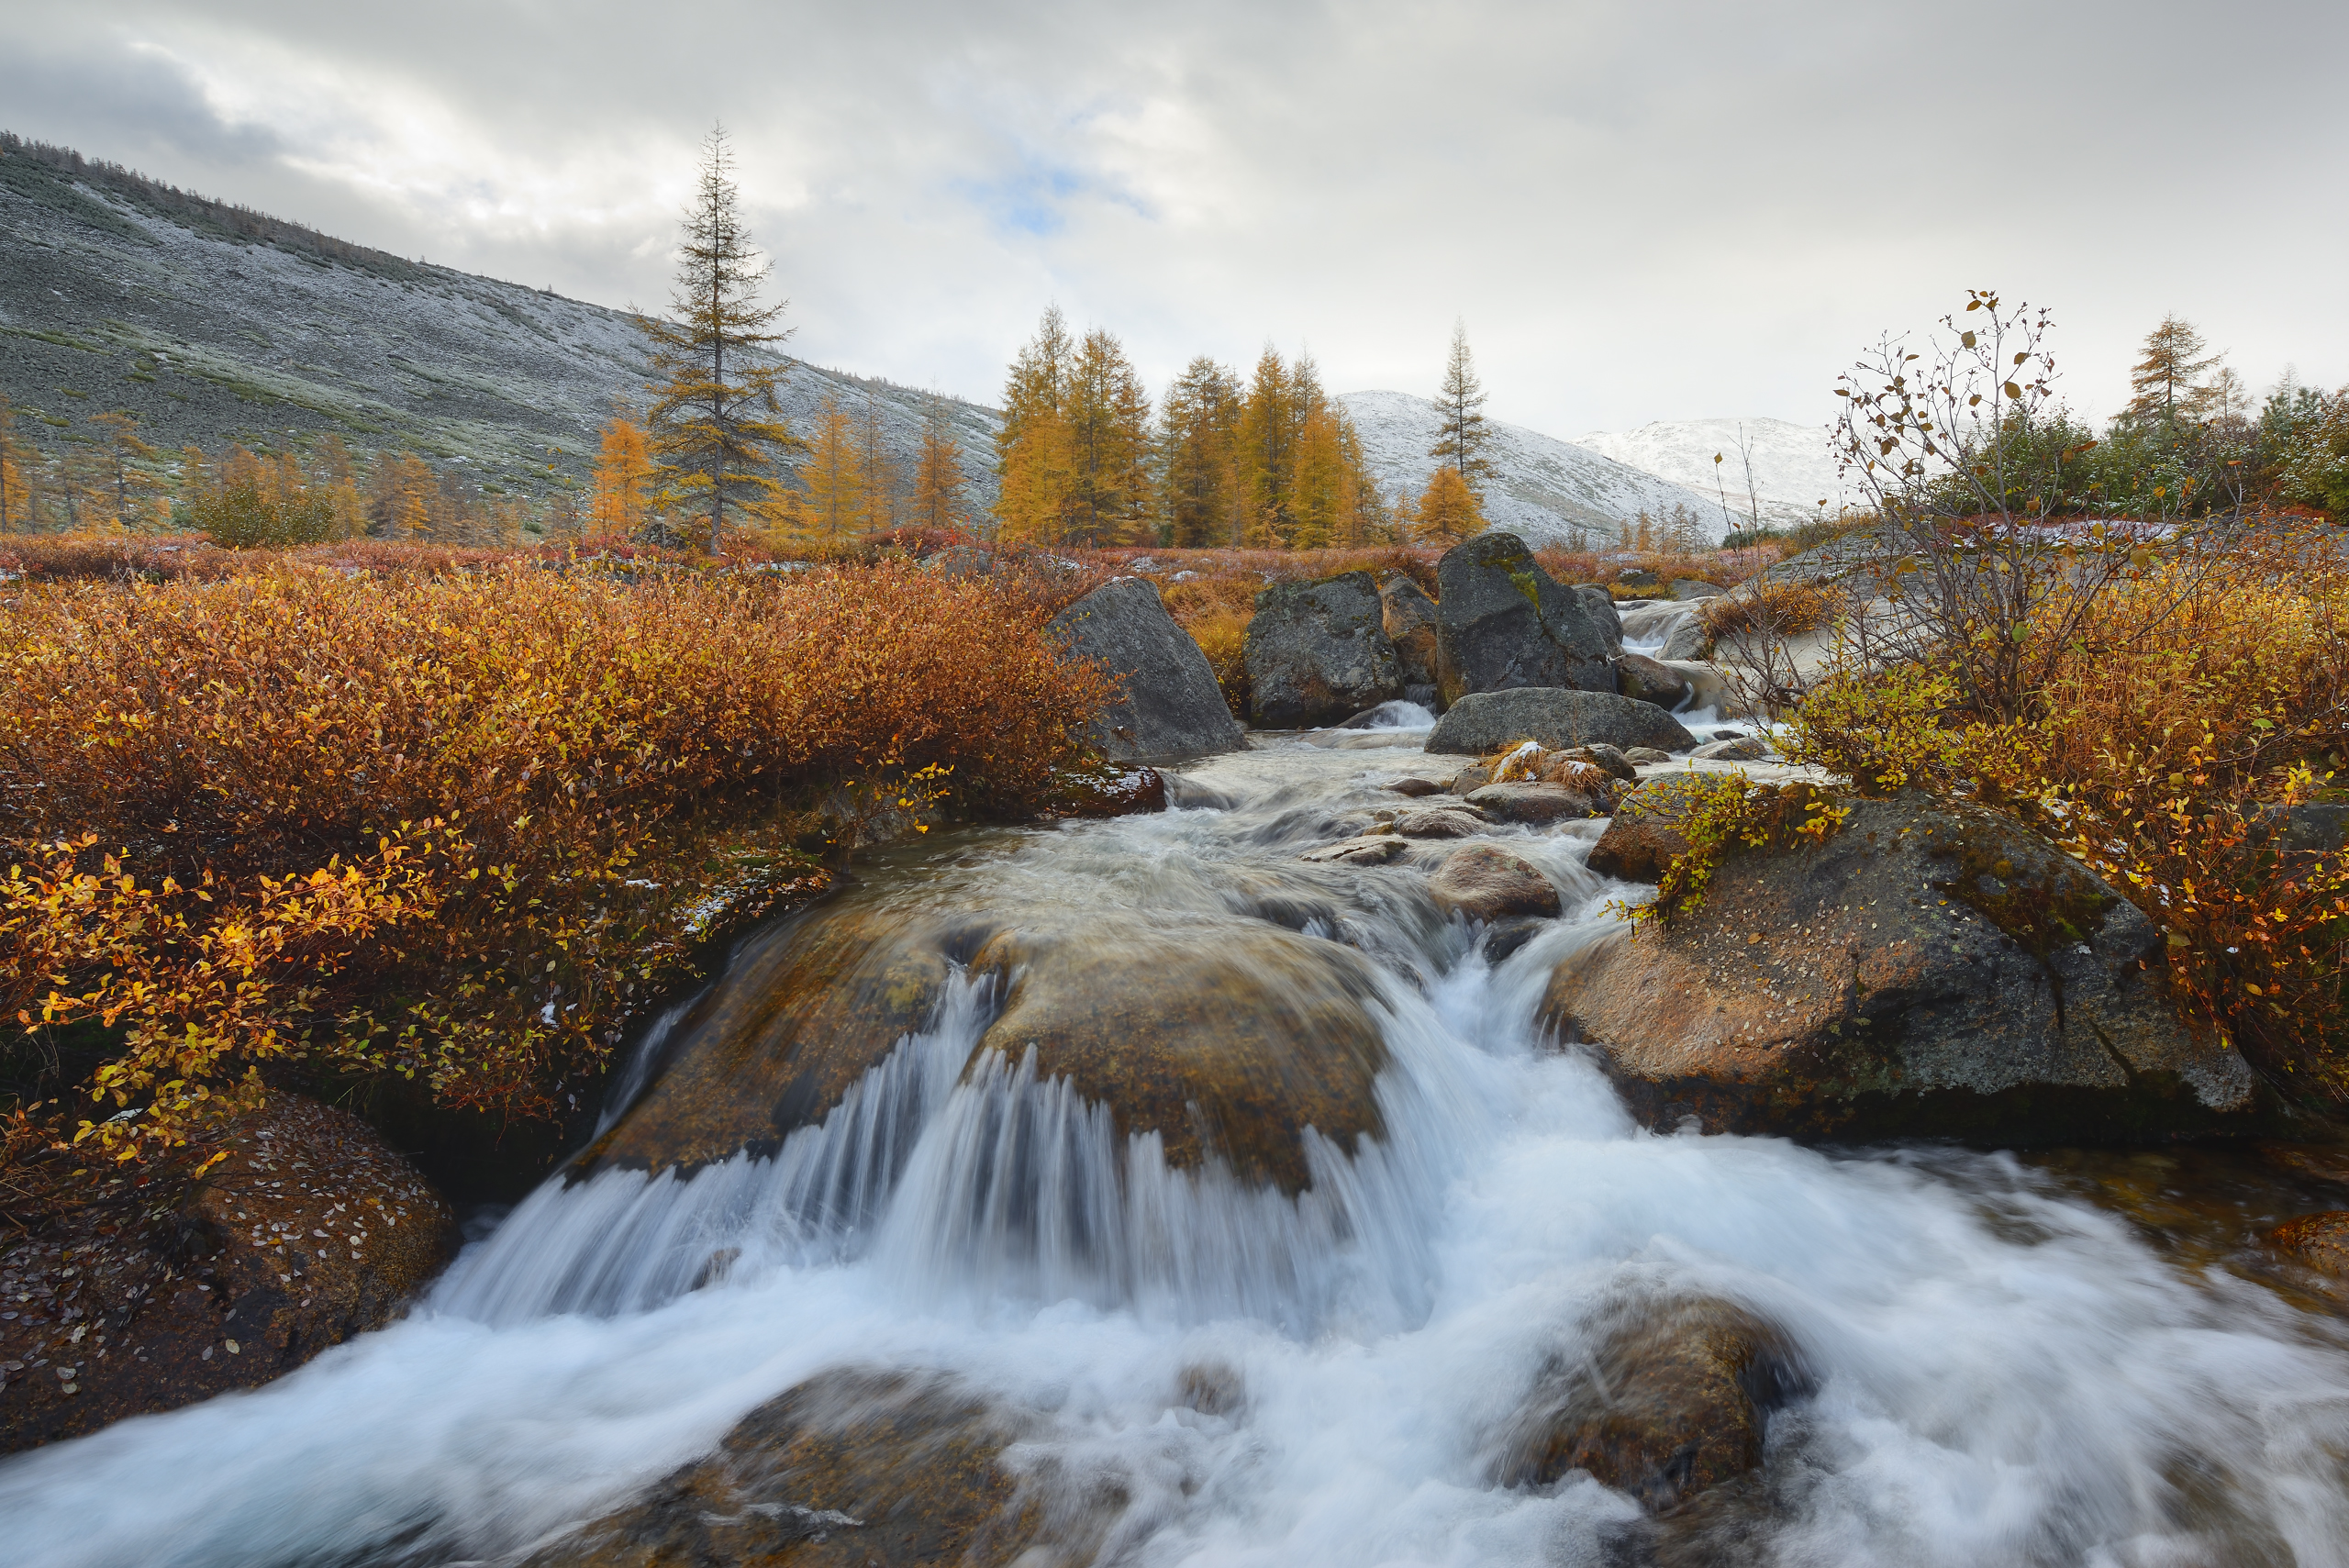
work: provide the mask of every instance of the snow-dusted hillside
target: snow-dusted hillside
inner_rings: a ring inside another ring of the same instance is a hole
[[[277,244],[211,228],[128,184],[107,185],[14,156],[0,162],[0,388],[17,411],[17,437],[48,446],[88,433],[88,416],[117,408],[135,414],[143,438],[164,450],[190,443],[215,450],[232,441],[272,450],[333,429],[356,450],[411,448],[441,468],[505,492],[533,493],[584,474],[615,398],[641,399],[645,346],[629,315],[538,290],[365,250],[278,225],[293,238]],[[885,447],[910,466],[930,407],[941,408],[960,445],[972,498],[992,509],[994,409],[791,361],[781,397],[794,428],[805,434],[827,393],[860,417],[871,395]]]
[[[1741,435],[1751,461],[1762,522],[1776,525],[1813,520],[1823,499],[1831,515],[1839,510],[1844,495],[1825,429],[1773,418],[1658,421],[1627,432],[1586,434],[1578,444],[1633,468],[1696,490],[1708,500],[1709,517],[1718,522],[1721,514],[1720,490],[1725,488],[1728,508],[1742,518],[1753,511],[1740,447]],[[1721,455],[1717,486],[1715,453]]]
[[[1566,543],[1582,529],[1610,539],[1620,525],[1644,512],[1666,516],[1677,506],[1694,509],[1713,539],[1723,531],[1719,506],[1701,495],[1577,445],[1526,428],[1488,419],[1492,438],[1485,451],[1496,468],[1484,507],[1492,526],[1519,535],[1530,544]],[[1369,466],[1389,496],[1417,497],[1437,464],[1428,454],[1439,429],[1439,407],[1429,399],[1388,390],[1344,394],[1340,399],[1361,435]]]

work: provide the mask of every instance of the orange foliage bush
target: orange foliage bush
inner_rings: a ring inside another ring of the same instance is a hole
[[[822,801],[952,793],[970,813],[1022,813],[1041,798],[1103,693],[1097,672],[1063,667],[1041,634],[1042,608],[987,579],[949,580],[886,563],[796,573],[662,573],[640,583],[527,568],[384,579],[289,569],[214,584],[32,588],[0,610],[0,835],[21,866],[0,894],[0,978],[8,1012],[130,1027],[122,1053],[93,1089],[158,1128],[272,1060],[426,1077],[444,1103],[546,1110],[570,1069],[599,1061],[634,1002],[685,959],[714,906],[814,886]]]

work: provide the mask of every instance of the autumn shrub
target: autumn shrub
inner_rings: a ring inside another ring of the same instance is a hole
[[[1703,602],[1698,614],[1709,634],[1716,640],[1755,633],[1779,639],[1807,635],[1831,625],[1839,612],[1841,600],[1831,588],[1819,584],[1765,580],[1753,583],[1736,594],[1717,595]]]
[[[2283,829],[2294,806],[2339,798],[2340,768],[2349,751],[2349,577],[2322,536],[2287,526],[2154,560],[2096,599],[2052,662],[2033,712],[2018,719],[1972,707],[1949,661],[1839,674],[1807,695],[1783,744],[1788,757],[1829,768],[1868,795],[1908,789],[2000,808],[2049,835],[2134,901],[2164,932],[2169,984],[2183,1011],[2234,1041],[2274,1079],[2321,1103],[2349,1101],[2349,1055],[2339,1043],[2349,1022],[2349,866],[2341,855],[2294,849]]]
[[[86,1090],[117,1113],[83,1131],[126,1153],[179,1140],[212,1104],[245,1104],[274,1074],[323,1072],[418,1077],[445,1103],[535,1113],[555,1106],[569,1073],[599,1063],[632,1007],[688,961],[713,911],[804,892],[819,883],[827,821],[948,796],[967,814],[1019,814],[1042,798],[1103,693],[1098,672],[1063,665],[1041,633],[1042,609],[985,579],[943,580],[902,562],[796,573],[674,573],[635,581],[529,568],[383,578],[301,570],[129,588],[77,584],[26,591],[0,610],[0,836],[15,866],[0,894],[0,998],[32,1029],[94,1023],[119,1034],[119,1049]]]

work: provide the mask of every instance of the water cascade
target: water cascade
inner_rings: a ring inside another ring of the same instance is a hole
[[[2349,1562],[2349,1335],[2341,1318],[2148,1232],[2052,1163],[1932,1146],[1828,1152],[1775,1140],[1641,1130],[1586,1058],[1542,1037],[1534,1014],[1549,973],[1615,925],[1609,885],[1584,868],[1590,828],[1490,829],[1564,891],[1567,913],[1509,951],[1437,915],[1419,868],[1306,863],[1301,851],[1358,829],[1419,758],[1419,714],[1396,712],[1376,728],[1284,740],[1186,771],[1166,814],[1039,829],[971,831],[880,857],[846,897],[747,942],[725,974],[656,1022],[589,1149],[462,1255],[417,1310],[262,1389],[120,1426],[0,1465],[0,1563],[337,1564],[518,1561],[643,1496],[788,1391],[803,1405],[941,1388],[1015,1437],[999,1462],[1045,1525],[1028,1561],[1228,1564],[1705,1562],[2136,1564]],[[1625,1331],[1683,1322],[1750,1324],[1771,1370],[1753,1474],[1674,1512],[1564,1468],[1515,1461],[1544,1400],[1611,1375]],[[778,1502],[759,1529],[855,1532],[858,1522]]]

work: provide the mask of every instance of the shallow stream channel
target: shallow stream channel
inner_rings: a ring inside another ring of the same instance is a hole
[[[2349,1562],[2349,1317],[2254,1261],[2247,1238],[2294,1211],[2344,1205],[2349,1167],[2197,1149],[2020,1155],[1930,1143],[1844,1149],[1638,1127],[1586,1052],[1545,1038],[1536,1016],[1548,975],[1634,891],[1585,869],[1598,823],[1482,829],[1556,883],[1564,914],[1503,941],[1437,912],[1426,862],[1310,863],[1303,856],[1402,802],[1386,784],[1432,764],[1408,728],[1282,736],[1170,773],[1167,812],[1027,829],[974,829],[877,856],[844,894],[739,943],[725,971],[648,1032],[594,1143],[465,1251],[408,1315],[268,1385],[33,1451],[0,1466],[0,1562],[45,1565],[817,1562],[1239,1564],[2326,1564]]]

